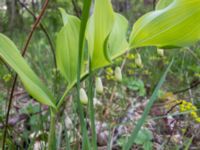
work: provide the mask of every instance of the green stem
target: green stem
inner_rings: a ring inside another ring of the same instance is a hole
[[[58,111],[62,105],[64,101],[66,96],[70,90],[74,85],[73,83],[72,85],[68,86],[65,91],[62,97],[61,98],[58,102],[57,107],[56,105]]]
[[[81,73],[81,69],[82,63],[81,61],[83,57],[83,51],[85,36],[85,32],[87,24],[87,23],[89,16],[90,8],[92,0],[84,0],[83,12],[81,18],[81,23],[79,37],[79,49],[78,60],[77,77],[77,98],[78,112],[81,124],[81,129],[83,136],[82,141],[83,145],[83,149],[91,150],[90,149],[90,144],[87,132],[86,124],[84,118],[83,110],[82,106],[80,102],[80,87]]]
[[[95,111],[93,101],[93,96],[94,98],[93,91],[93,72],[91,66],[91,62],[90,60],[89,67],[89,114],[91,123],[92,133],[92,140],[93,150],[97,150],[97,138],[96,134],[95,121]]]
[[[56,148],[55,136],[56,124],[56,113],[54,109],[55,108],[51,108],[51,113],[50,124],[50,128],[48,140],[48,150],[55,150]]]
[[[60,110],[60,108],[62,105],[65,99],[65,98],[71,89],[76,85],[76,81],[74,81],[74,82],[68,85],[64,93],[60,99],[57,103],[56,108],[57,106],[57,110]],[[81,77],[81,78],[85,78],[86,77],[88,73],[86,72],[82,74]]]

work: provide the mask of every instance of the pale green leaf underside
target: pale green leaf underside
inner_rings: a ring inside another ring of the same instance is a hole
[[[61,13],[63,23],[65,26],[68,22],[69,16],[63,8],[59,8],[60,13]]]
[[[111,31],[114,24],[115,19],[114,14],[110,0],[96,0],[95,3],[94,9],[94,13],[90,18],[87,26],[86,37],[88,43],[88,47],[91,59],[92,69],[96,69],[103,66],[108,63],[109,63],[105,56],[104,51],[104,43]]]
[[[58,68],[69,84],[72,84],[75,80],[76,82],[77,74],[78,53],[79,35],[80,25],[80,21],[77,17],[66,14],[63,10],[62,13],[62,14],[64,25],[60,31],[57,36],[56,45],[56,57]]]
[[[193,43],[199,40],[200,38],[200,0],[174,0],[171,4],[166,7],[166,8],[154,11],[147,14],[140,18],[135,24],[132,31],[130,39],[130,43],[131,47],[152,46],[164,47],[171,46],[179,46],[179,47],[188,45]]]
[[[38,101],[42,103],[50,106],[55,107],[54,102],[55,104],[55,101],[53,97],[48,90],[43,84],[38,77],[29,66],[25,60],[21,55],[17,48],[12,41],[2,34],[0,32],[0,57],[16,71],[20,78],[25,88],[30,95]]]
[[[119,56],[125,52],[127,50],[128,50],[129,45],[127,40],[127,36],[128,22],[126,18],[121,15],[117,13],[115,13],[115,20],[111,33],[109,37],[108,44],[108,52],[111,58],[112,59],[113,59]]]
[[[96,0],[95,5],[94,14],[90,17],[87,28],[86,37],[90,54],[90,56],[92,60],[92,70],[97,69],[101,67],[103,67],[111,63],[112,60],[117,57],[124,53],[128,48],[129,46],[126,37],[126,35],[128,27],[128,22],[125,17],[121,16],[121,15],[114,12],[112,8],[112,6],[109,0]]]

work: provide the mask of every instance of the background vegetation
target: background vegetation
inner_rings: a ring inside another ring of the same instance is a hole
[[[174,61],[164,85],[159,92],[159,97],[153,107],[144,126],[139,133],[133,149],[186,149],[200,149],[200,135],[199,131],[200,115],[197,110],[200,108],[200,95],[198,86],[200,83],[200,47],[198,43],[188,48],[165,49],[163,54],[157,51],[155,47],[138,48],[129,52],[115,60],[114,64],[98,71],[98,75],[102,79],[104,87],[104,93],[94,95],[98,102],[95,107],[96,112],[95,116],[96,120],[97,140],[99,149],[105,149],[111,147],[114,149],[120,149],[126,139],[124,135],[129,135],[134,127],[135,122],[140,118],[148,100],[168,64],[174,57]],[[40,78],[47,84],[57,99],[63,93],[66,84],[56,67],[55,56],[55,40],[58,32],[62,25],[62,20],[58,8],[64,8],[68,13],[81,17],[83,4],[81,0],[53,0],[50,1],[45,14],[32,39],[25,57],[28,62]],[[18,81],[14,92],[14,96],[8,123],[8,133],[6,143],[8,149],[45,149],[49,127],[49,111],[47,107],[36,102],[25,91],[20,81]],[[40,0],[0,0],[0,32],[10,37],[16,44],[19,49],[23,49],[27,36],[30,31],[35,20],[43,5],[44,1]],[[57,149],[79,149],[81,145],[81,139],[79,130],[80,125],[76,111],[77,106],[73,102],[76,91],[72,90],[66,100],[66,102],[63,106],[56,124],[57,142]],[[3,131],[5,123],[9,97],[15,73],[7,64],[0,59],[0,144],[3,137]],[[156,1],[150,0],[112,0],[115,11],[122,13],[128,20],[131,26],[141,15],[154,9]],[[116,82],[114,75],[114,71],[117,66],[121,66],[122,69],[123,79],[121,83]],[[140,54],[142,62],[138,65],[137,60],[137,54]],[[87,105],[83,105],[86,117],[87,117]]]

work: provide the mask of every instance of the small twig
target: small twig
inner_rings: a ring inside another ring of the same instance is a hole
[[[175,107],[183,103],[181,102],[179,103],[178,103],[172,106],[164,115],[168,115]]]
[[[33,34],[39,24],[41,19],[44,14],[48,4],[49,0],[46,0],[42,9],[33,26],[31,32],[30,32],[26,42],[25,47],[24,47],[22,52],[22,56],[24,56],[29,44]]]
[[[15,86],[17,82],[17,75],[16,73],[14,79],[13,84],[11,90],[10,96],[9,100],[8,107],[6,115],[6,119],[4,128],[3,137],[2,146],[2,150],[4,150],[5,146],[6,139],[7,133],[8,124],[10,111],[12,103],[13,96],[14,94]]]
[[[53,56],[55,68],[57,68],[56,60],[55,51],[54,45],[51,39],[49,34],[44,25],[40,22],[40,25],[39,23],[40,27],[46,36],[49,44],[50,45]],[[28,13],[32,15],[35,20],[37,19],[37,18],[33,12],[23,3],[19,0],[17,0],[20,4],[20,5],[26,9]]]
[[[9,118],[10,110],[12,105],[12,101],[14,93],[15,88],[17,81],[18,75],[16,74],[14,78],[14,79],[10,95],[8,107],[7,111],[6,116],[5,126],[3,135],[2,150],[5,150],[6,137],[7,133],[8,122]],[[40,22],[41,19],[44,14],[48,4],[49,0],[46,0],[42,9],[33,26],[31,30],[31,31],[28,36],[24,47],[21,54],[23,55],[21,56],[24,56],[30,43],[32,37],[34,32],[35,31],[37,27]]]
[[[111,97],[110,95],[109,102],[112,103],[112,101],[115,95],[116,87],[118,85],[115,84],[112,90]]]
[[[200,82],[200,81],[198,81],[194,83],[189,87],[178,91],[174,91],[173,94],[177,94],[187,92],[189,90],[199,86]]]
[[[52,52],[54,64],[54,65],[57,70],[57,66],[56,57],[54,45],[52,41],[48,32],[45,27],[42,23],[41,21],[40,24],[39,22],[40,27],[44,33],[47,38],[48,42],[49,43],[51,52]],[[37,19],[37,18],[33,12],[23,3],[19,0],[17,0],[20,4],[20,5],[26,9],[28,13],[32,15],[35,20]],[[57,89],[56,82],[58,81],[56,81],[58,73],[57,75],[57,71],[55,72],[54,83],[54,92],[56,93]]]
[[[171,122],[170,125],[174,123],[174,126],[171,132],[170,137],[168,139],[166,144],[167,146],[169,143],[174,133],[175,130],[177,126],[178,122],[177,120],[175,120]],[[174,123],[175,122],[175,123]]]
[[[109,149],[112,149],[113,145],[114,140],[113,142],[114,134],[114,130],[115,132],[116,128],[115,126],[110,134],[110,138],[111,138],[109,142],[110,142],[110,146]]]

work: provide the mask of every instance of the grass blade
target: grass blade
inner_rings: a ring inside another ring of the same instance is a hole
[[[97,137],[96,133],[95,120],[95,111],[93,101],[94,96],[93,93],[94,93],[93,88],[94,87],[93,82],[93,74],[92,69],[91,62],[90,60],[89,75],[89,115],[91,123],[92,135],[92,141],[93,149],[96,150],[97,150]]]
[[[82,106],[80,102],[80,89],[81,71],[81,65],[82,67],[81,61],[83,54],[83,48],[85,36],[85,32],[89,16],[90,9],[91,3],[93,1],[89,0],[84,0],[83,13],[82,11],[81,23],[79,35],[79,48],[78,59],[77,76],[77,101],[79,116],[81,124],[81,128],[83,136],[82,141],[83,145],[83,149],[90,149],[89,142],[88,134],[87,133],[86,124],[84,118],[84,114]]]
[[[147,105],[148,106],[146,106],[141,118],[136,125],[132,133],[131,132],[131,136],[128,139],[127,143],[125,143],[125,145],[123,149],[125,150],[129,150],[137,137],[138,133],[140,130],[145,121],[148,114],[149,114],[150,110],[157,98],[158,92],[165,80],[166,76],[170,69],[173,63],[173,58],[171,62],[168,66],[160,80],[153,93]]]

